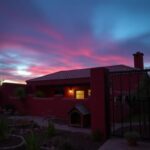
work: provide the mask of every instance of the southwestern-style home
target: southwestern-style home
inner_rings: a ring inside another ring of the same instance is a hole
[[[25,114],[30,115],[46,116],[50,116],[54,118],[68,123],[69,125],[77,127],[88,127],[94,130],[100,130],[104,136],[107,136],[109,120],[112,120],[111,112],[113,111],[114,107],[111,106],[119,99],[123,103],[125,103],[124,108],[126,110],[123,115],[127,116],[129,107],[126,103],[128,100],[128,95],[136,91],[137,87],[137,82],[141,76],[138,72],[139,70],[143,70],[144,66],[143,61],[143,53],[138,52],[134,54],[134,67],[123,65],[117,65],[104,67],[100,67],[84,69],[61,71],[26,81],[27,83],[26,90],[28,94],[25,101],[20,104],[15,98],[10,99],[8,102],[14,104],[17,109]],[[130,75],[130,82],[129,79],[129,74],[124,73],[121,77],[113,74],[123,72],[129,72],[133,71],[132,75]],[[117,107],[116,112],[123,108]],[[119,113],[118,117],[112,119],[119,120]],[[120,80],[122,81],[120,85]]]

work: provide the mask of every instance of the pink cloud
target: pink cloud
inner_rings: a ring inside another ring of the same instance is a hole
[[[87,42],[85,43],[81,41],[81,45],[79,42],[76,46],[76,42],[75,44],[70,46],[65,40],[64,43],[58,44],[46,42],[47,41],[41,42],[41,44],[42,46],[49,50],[49,53],[53,54],[57,54],[61,55],[65,57],[65,60],[70,58],[75,57],[83,56],[89,58],[89,60],[91,59],[96,62],[97,62],[98,59],[98,62],[108,62],[108,64],[112,64],[110,63],[114,61],[116,62],[124,64],[130,64],[131,60],[130,62],[131,59],[126,58],[122,56],[110,54],[113,56],[109,56],[109,54],[106,55],[97,55],[94,50],[93,43],[93,42],[87,40]],[[123,48],[119,47],[116,43],[109,43],[108,41],[108,45],[109,49],[112,49],[112,51],[116,51],[121,49]],[[104,46],[103,43],[98,45],[100,50],[101,51],[102,51]],[[40,41],[33,39],[27,39],[30,41],[37,43],[39,43]],[[51,51],[54,47],[55,51]],[[26,39],[21,39],[24,40]]]
[[[49,26],[43,24],[42,26],[41,23],[39,27],[39,23],[35,25],[36,29],[41,32],[41,33],[50,36],[48,37],[53,37],[55,39],[59,40],[63,40],[64,38],[64,36],[58,32],[52,27],[51,28],[49,24]]]
[[[101,55],[96,56],[98,55],[92,50],[95,48],[88,48],[93,46],[90,45],[90,42],[84,43],[82,43],[82,41],[80,46],[79,44],[74,47],[74,45],[69,45],[65,40],[64,43],[60,43],[62,44],[51,43],[47,41],[40,41],[39,39],[31,37],[26,36],[22,36],[14,35],[13,36],[9,35],[8,37],[8,35],[4,37],[3,48],[5,44],[6,47],[21,49],[24,48],[28,49],[28,51],[22,51],[22,53],[27,53],[35,55],[39,53],[44,55],[43,51],[47,51],[47,53],[53,54],[57,54],[62,56],[66,58],[64,59],[70,59],[68,58],[83,56],[88,58],[96,62],[107,62],[109,63],[115,61],[119,63],[128,63],[130,62],[129,59],[117,56],[108,56],[110,55],[104,56],[104,54],[101,58]],[[29,43],[35,45],[40,45],[41,47],[41,51],[40,51],[35,48],[29,48],[27,44],[25,43]],[[115,45],[110,44],[109,47],[111,47],[113,49],[120,49],[114,44]],[[51,50],[54,49],[55,49],[55,51]],[[100,44],[99,44],[100,46],[102,45]],[[100,48],[99,48],[100,50],[102,49]],[[18,51],[17,49],[16,51]],[[25,44],[22,44],[23,43]]]
[[[82,68],[113,65],[114,64],[123,64],[130,65],[132,60],[132,59],[124,57],[120,55],[110,54],[106,54],[108,55],[101,53],[106,48],[113,50],[111,51],[116,51],[121,49],[117,43],[111,41],[107,41],[95,42],[90,36],[90,35],[80,37],[79,39],[74,42],[70,41],[66,39],[62,36],[52,31],[48,27],[48,29],[41,27],[36,26],[36,29],[40,28],[39,29],[44,32],[50,36],[52,35],[54,37],[59,40],[61,40],[61,42],[52,42],[44,39],[42,40],[37,37],[14,34],[5,34],[4,36],[0,37],[1,40],[0,51],[4,51],[4,48],[8,48],[13,51],[21,54],[21,58],[17,58],[19,59],[31,57],[34,61],[29,62],[28,67],[26,71],[31,72],[32,74],[31,78],[63,70],[66,70]],[[6,77],[9,79],[15,79],[26,80],[30,78],[28,77],[23,77],[7,75]],[[89,60],[89,62],[87,66],[81,59],[77,61],[73,58],[81,58],[79,57],[83,57]],[[15,69],[15,68],[12,70],[7,70],[5,71],[11,73],[16,70]],[[47,58],[42,60],[43,57],[48,56],[49,54],[50,58],[46,57]],[[97,54],[97,50],[94,49],[99,49],[99,54]],[[94,66],[90,65],[90,63],[96,65]],[[11,59],[10,62],[15,63]],[[53,55],[56,56],[57,57],[53,57]],[[53,58],[51,58],[52,55]]]

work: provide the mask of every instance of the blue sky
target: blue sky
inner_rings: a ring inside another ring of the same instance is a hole
[[[0,78],[2,79],[23,82],[28,79],[61,70],[102,66],[122,64],[133,66],[133,58],[132,54],[137,51],[141,51],[145,54],[144,57],[145,67],[150,67],[150,1],[148,0],[68,0],[1,0],[0,3],[0,68]]]

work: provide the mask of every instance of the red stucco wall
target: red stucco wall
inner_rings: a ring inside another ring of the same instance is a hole
[[[106,132],[108,131],[107,126],[107,118],[108,120],[106,112],[110,110],[106,110],[106,102],[109,91],[105,91],[109,89],[106,89],[107,83],[106,85],[107,77],[107,69],[103,68],[100,69],[92,69],[91,72],[91,87],[92,93],[91,97],[92,101],[91,105],[92,111],[91,110],[92,122],[92,130],[94,131],[98,130],[103,134],[104,138],[106,138],[108,133]],[[107,94],[105,93],[108,92]]]
[[[3,83],[3,84],[0,88],[1,95],[0,99],[1,103],[0,101],[1,105],[7,104],[5,103],[9,103],[9,101],[10,97],[14,97],[15,95],[16,89],[21,87],[25,89],[26,85],[22,84],[8,83]]]
[[[91,127],[94,132],[94,130],[98,130],[104,135],[105,139],[107,135],[106,118],[107,120],[106,111],[106,83],[107,70],[104,68],[96,68],[91,70],[91,76],[90,80],[88,79],[80,79],[82,80],[77,79],[77,81],[73,80],[74,85],[76,83],[90,83],[92,92],[91,97],[85,100],[79,100],[59,97],[56,96],[52,98],[36,98],[32,96],[28,96],[26,100],[27,101],[21,102],[17,99],[13,98],[9,98],[8,102],[15,105],[16,107],[21,113],[29,115],[49,116],[53,116],[60,119],[67,121],[69,116],[68,113],[73,107],[76,103],[82,103],[88,108],[91,113]],[[61,83],[61,81],[55,83],[58,84],[73,83],[71,81],[66,80],[66,83],[63,79],[63,82]],[[33,87],[34,90],[36,84],[34,82]],[[54,82],[51,84],[55,84]]]
[[[73,88],[72,83],[75,87],[76,83],[78,85],[79,83],[83,85],[84,84],[89,85],[84,89],[88,89],[88,86],[90,86],[92,92],[90,97],[88,99],[84,100],[78,100],[68,97],[69,98],[64,98],[61,96],[56,96],[52,98],[37,98],[33,96],[28,96],[24,102],[20,102],[19,99],[14,98],[6,96],[4,103],[14,104],[19,112],[25,114],[29,115],[50,116],[61,119],[65,121],[68,121],[68,113],[73,107],[76,103],[82,103],[88,108],[91,113],[91,127],[93,131],[95,130],[99,130],[104,136],[106,138],[108,134],[108,126],[109,120],[113,120],[108,116],[112,117],[110,112],[114,111],[115,108],[115,112],[119,112],[120,108],[119,105],[114,108],[112,108],[112,103],[111,103],[113,99],[111,101],[109,106],[108,102],[109,94],[108,80],[107,76],[109,71],[105,68],[93,68],[95,69],[91,69],[91,78],[89,79],[76,79],[70,80],[56,81],[48,82],[50,81],[44,82],[42,81],[38,83],[29,83],[29,90],[31,87],[33,91],[32,91],[28,93],[32,93],[35,89],[36,86],[43,85],[71,85]],[[134,74],[132,76],[133,80],[132,81],[132,85],[131,82],[126,82],[130,80],[128,75],[124,75],[120,78],[119,79],[116,75],[115,77],[111,77],[114,83],[113,88],[118,92],[121,88],[121,84],[122,84],[122,90],[125,91],[123,90],[135,89],[137,85],[137,81],[140,77]],[[8,87],[4,90],[6,95],[11,96],[6,93],[10,93],[14,90],[13,89]],[[118,93],[116,95],[115,91],[111,96],[116,96]],[[115,120],[119,120],[119,116],[118,114],[116,119],[115,117]],[[128,107],[125,112],[125,116],[128,112]],[[125,82],[120,83],[120,80],[124,81]],[[123,107],[126,108],[126,106]]]
[[[78,101],[74,99],[64,99],[61,97],[57,97],[57,96],[54,98],[48,98],[50,99],[42,98],[34,98],[30,97],[28,100],[28,106],[27,113],[33,115],[47,116],[51,116],[51,115],[57,118],[64,119],[62,120],[67,120],[68,118],[68,113],[73,107],[76,103],[83,103],[87,108],[91,109],[90,106],[90,99],[79,101]]]

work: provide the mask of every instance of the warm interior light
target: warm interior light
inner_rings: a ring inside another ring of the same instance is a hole
[[[85,98],[84,94],[85,94],[83,90],[80,90],[76,91],[76,99],[84,99]]]
[[[91,96],[91,89],[88,89],[88,96]]]
[[[70,93],[71,95],[75,92],[74,91],[73,89],[69,89],[68,93],[69,91],[69,95]]]

